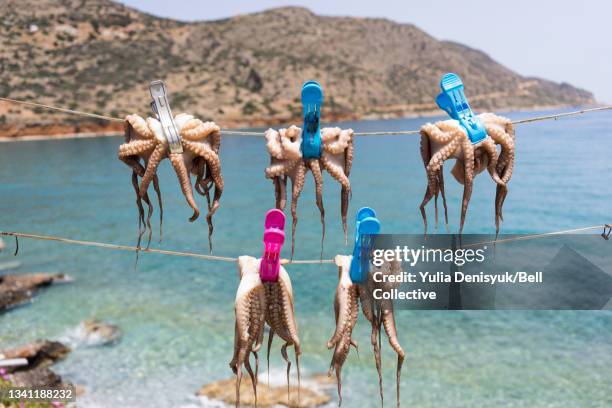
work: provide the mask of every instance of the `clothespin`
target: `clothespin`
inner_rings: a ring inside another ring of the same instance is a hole
[[[466,97],[464,93],[464,86],[460,77],[453,73],[447,73],[442,78],[440,84],[442,91],[436,99],[437,105],[446,112],[453,119],[457,120],[466,131],[468,136],[473,144],[480,142],[487,136],[485,127],[478,117],[474,115],[469,105]]]
[[[171,111],[167,95],[165,84],[160,80],[156,80],[151,82],[149,87],[151,96],[153,100],[151,104],[151,108],[156,115],[162,126],[163,131],[167,141],[168,141],[171,153],[182,153],[183,151],[180,134]]]
[[[285,216],[283,212],[277,209],[271,209],[266,214],[264,228],[264,235],[263,239],[264,245],[264,251],[260,265],[260,277],[263,282],[275,282],[278,280],[280,265],[280,254],[285,238],[284,228],[285,226]]]
[[[609,240],[610,236],[612,232],[612,225],[608,224],[604,224],[604,229],[601,235],[605,240]]]
[[[304,158],[319,158],[321,154],[320,112],[323,101],[323,91],[320,84],[315,81],[308,81],[303,84],[301,95],[303,110],[304,121],[301,150]]]
[[[355,283],[364,283],[369,272],[370,258],[370,254],[372,247],[373,235],[378,234],[380,230],[380,223],[376,216],[375,211],[368,207],[363,207],[358,211],[356,216],[355,239],[352,262],[351,261],[350,274],[351,280]]]

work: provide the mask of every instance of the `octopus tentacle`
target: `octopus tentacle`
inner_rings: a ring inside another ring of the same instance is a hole
[[[272,340],[272,333],[276,334],[283,339],[285,343],[282,348],[283,357],[287,363],[287,380],[289,384],[289,376],[290,364],[286,350],[287,346],[293,345],[294,347],[298,380],[298,402],[299,402],[301,382],[300,371],[299,358],[301,351],[297,325],[295,319],[292,288],[290,278],[283,266],[280,267],[278,282],[264,282],[264,287],[267,305],[266,314],[266,321],[270,327],[270,333],[268,345],[268,366],[269,364],[269,351]]]
[[[154,190],[156,194],[159,208],[159,234],[160,234],[159,238],[159,242],[161,242],[163,238],[163,205],[161,193],[159,185],[159,181],[157,176],[156,174],[153,178],[153,182]]]
[[[347,176],[344,171],[344,166],[341,165],[334,160],[333,156],[330,155],[330,153],[323,151],[321,155],[320,161],[323,166],[333,178],[337,180],[342,186],[350,190],[350,182]]]
[[[140,190],[141,194],[147,191],[150,183],[153,179],[156,173],[158,167],[161,161],[167,153],[167,145],[160,143],[158,143],[147,161],[147,165],[145,173],[142,178],[140,185]]]
[[[474,169],[474,150],[470,140],[466,136],[462,142],[463,153],[464,157],[463,159],[464,165],[464,190],[462,204],[460,223],[459,234],[461,235],[462,233],[466,217],[467,210],[471,196],[473,187]]]
[[[448,234],[449,231],[448,210],[446,198],[445,194],[444,179],[444,172],[443,167],[441,167],[438,176],[438,186],[441,193],[444,211],[445,227]]]
[[[145,153],[147,153],[155,148],[157,141],[150,139],[145,140],[134,140],[128,143],[120,144],[118,155],[120,159],[130,156],[136,156]]]
[[[457,136],[452,132],[446,132],[442,130],[447,126],[447,122],[442,121],[435,124],[427,123],[421,127],[421,134],[426,134],[430,137],[436,142],[442,144],[447,144]]]
[[[441,174],[443,171],[443,163],[456,152],[459,145],[459,140],[455,137],[445,146],[430,157],[426,164],[426,170],[428,182],[427,188],[423,199],[420,206],[420,210],[424,223],[424,233],[427,234],[427,229],[428,225],[425,207],[430,200],[439,193]],[[424,163],[430,153],[430,148],[428,134],[421,130],[421,152]],[[446,205],[445,207],[445,215],[447,216]],[[448,223],[446,218],[446,223]],[[437,216],[436,223],[437,225]]]
[[[210,252],[212,252],[212,236],[214,228],[212,221],[212,218],[219,206],[219,202],[224,188],[224,182],[221,173],[220,159],[218,155],[210,146],[205,143],[201,143],[184,140],[182,142],[185,149],[198,156],[204,159],[206,165],[206,169],[212,179],[215,189],[212,204],[208,206],[209,210],[206,217],[209,230],[208,235]],[[204,189],[207,202],[210,202],[209,189],[210,188],[206,187]]]
[[[502,146],[501,154],[499,159],[498,172],[503,171],[501,174],[502,181],[506,183],[510,180],[512,173],[514,162],[515,149],[514,132],[514,127],[512,123],[509,119],[488,113],[479,116],[485,124],[487,132],[494,141]]]
[[[218,155],[210,146],[205,143],[201,143],[184,140],[182,142],[184,148],[196,155],[202,157],[205,161],[207,166],[210,171],[210,174],[217,188],[223,189],[224,184],[221,172],[220,160]]]
[[[125,120],[127,124],[129,124],[140,138],[149,139],[153,139],[154,135],[144,119],[138,115],[134,114],[131,114],[126,116]]]
[[[341,160],[327,151],[323,151],[321,155],[320,162],[328,173],[341,184],[341,218],[346,245],[348,242],[348,237],[347,218],[348,208],[351,192],[351,186],[348,178],[352,164],[353,150],[352,142],[349,142],[347,149],[343,154],[343,159]]]
[[[193,215],[190,219],[190,223],[194,221],[198,218],[199,214],[199,210],[195,202],[188,172],[186,168],[185,164],[183,160],[182,154],[176,153],[171,153],[169,156],[172,165],[176,173],[180,183],[182,192],[185,197],[188,204],[194,211]]]
[[[350,185],[347,189],[343,184],[341,191],[341,216],[343,228],[344,233],[345,245],[348,245],[348,235],[347,222],[348,208],[351,195]],[[344,153],[344,172],[347,178],[349,177],[351,172],[354,153],[354,147],[353,143],[352,136]]]
[[[335,347],[328,373],[329,377],[334,370],[336,374],[339,402],[339,406],[342,402],[342,388],[341,369],[349,354],[351,345],[357,346],[352,338],[352,332],[358,318],[359,306],[358,302],[359,292],[358,286],[353,284],[349,275],[350,265],[352,257],[339,255],[335,257],[335,262],[339,268],[339,280],[334,301],[334,308],[336,324],[336,328],[333,336],[327,344],[328,348]]]
[[[321,260],[323,256],[323,247],[325,236],[325,212],[323,202],[323,177],[322,173],[318,159],[309,159],[307,163],[308,168],[312,171],[315,184],[316,200],[316,204],[320,212],[320,215],[322,227],[321,252]]]
[[[180,133],[183,139],[189,141],[201,141],[214,134],[220,132],[220,127],[213,122],[204,122],[199,119],[193,117],[186,121],[181,128]]]
[[[138,182],[137,175],[136,171],[132,171],[132,184],[136,194],[136,201],[138,212],[138,229],[136,259],[136,263],[138,260],[139,251],[142,237],[146,231],[145,214],[144,208],[142,204],[142,199],[139,192]],[[141,228],[145,225],[145,229]]]
[[[490,137],[486,137],[481,143],[481,146],[487,155],[488,157],[488,164],[487,169],[492,178],[496,184],[501,185],[505,185],[505,182],[502,180],[497,172],[497,168],[498,156],[494,141]]]
[[[286,161],[280,162],[276,161],[266,168],[265,173],[266,178],[270,178],[269,179],[283,175],[287,174],[302,160],[294,160],[290,161]]]
[[[389,342],[394,351],[398,354],[398,357],[396,373],[396,388],[397,406],[400,407],[400,388],[401,370],[403,362],[405,358],[405,354],[397,338],[397,333],[393,311],[393,307],[391,303],[386,310],[383,310],[382,315],[383,326],[388,337]]]
[[[304,185],[306,168],[303,161],[299,161],[295,169],[295,172],[291,178],[292,180],[292,194],[291,203],[292,225],[292,234],[291,255],[291,259],[293,259],[294,252],[295,246],[295,237],[297,222],[298,222],[297,215],[297,205],[299,197],[303,189]]]

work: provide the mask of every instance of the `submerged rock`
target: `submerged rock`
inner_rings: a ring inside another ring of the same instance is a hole
[[[87,346],[99,346],[113,343],[119,340],[122,334],[122,333],[119,327],[110,323],[94,319],[91,319],[83,321],[75,328],[70,331],[61,339],[73,347],[78,347],[82,345]]]
[[[286,385],[272,385],[268,386],[266,381],[260,380],[257,387],[258,400],[256,405],[261,408],[268,408],[282,406],[298,407],[298,403],[297,399],[298,393],[297,383],[292,382],[290,389],[290,405],[288,405]],[[320,375],[311,377],[302,381],[300,392],[300,402],[299,407],[318,407],[329,403],[331,399],[330,395],[321,390],[325,388],[328,388],[330,384],[327,376]],[[235,384],[235,377],[228,379],[213,382],[202,387],[197,394],[200,397],[204,397],[209,400],[215,400],[220,401],[230,406],[236,405]],[[240,390],[240,401],[242,407],[255,407],[255,400],[253,392],[252,383],[247,374],[242,378]]]
[[[61,282],[67,282],[71,280],[67,275],[61,274],[52,274],[38,273],[36,274],[11,274],[0,276],[0,310],[3,310],[20,305],[30,300],[34,295],[38,289],[49,286],[54,283]]]

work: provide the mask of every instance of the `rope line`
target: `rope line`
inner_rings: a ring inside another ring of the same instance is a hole
[[[18,246],[18,238],[24,238],[36,240],[52,241],[75,245],[145,253],[155,253],[165,255],[196,258],[198,259],[228,262],[236,262],[238,257],[217,256],[191,252],[147,248],[99,242],[78,240],[54,236],[41,235],[17,232],[10,232],[0,231],[0,236],[10,236],[15,237]],[[545,238],[545,237],[603,229],[602,237],[606,240],[606,228],[610,228],[610,224],[602,224],[593,226],[535,234],[522,235],[508,238],[463,245],[463,247],[470,247],[479,246],[487,244],[498,244],[511,242]],[[292,260],[282,259],[280,264],[334,264],[334,259],[306,260]]]
[[[122,118],[92,113],[49,105],[3,97],[0,97],[1,101],[30,106],[44,108],[56,111],[117,122],[125,122]],[[579,115],[586,113],[601,111],[612,110],[612,105],[610,105],[569,112],[535,117],[515,121],[511,122],[516,125],[548,120]],[[412,135],[419,134],[420,130],[399,130],[397,131],[363,132],[355,132],[353,136],[373,136],[396,135]],[[265,132],[253,131],[230,130],[222,129],[221,132],[229,135],[252,136],[263,137]]]
[[[43,108],[51,110],[83,116],[96,118],[111,121],[120,122],[124,122],[124,119],[110,116],[86,112],[48,105],[34,102],[24,101],[3,97],[0,97],[0,100],[7,102],[29,106]]]

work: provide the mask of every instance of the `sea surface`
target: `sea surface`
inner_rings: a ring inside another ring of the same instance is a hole
[[[88,407],[196,407],[200,402],[193,396],[205,383],[230,377],[234,330],[233,303],[238,281],[236,264],[142,253],[135,269],[135,253],[21,239],[18,260],[23,264],[13,272],[64,272],[75,280],[38,293],[33,302],[0,315],[0,349],[41,338],[61,339],[84,319],[97,318],[119,325],[124,333],[119,343],[105,347],[78,347],[53,369],[70,381],[82,385],[86,391],[79,404]],[[612,310],[591,312],[509,311],[397,311],[399,338],[407,354],[402,377],[402,406],[435,407],[612,407]],[[133,245],[136,239],[137,217],[129,169],[115,157],[120,138],[0,143],[0,230],[36,233],[86,240]],[[505,205],[503,233],[540,233],[612,222],[612,112],[600,112],[575,117],[517,126],[517,162]],[[361,206],[375,207],[385,233],[420,233],[423,227],[418,207],[427,186],[417,136],[380,136],[356,138],[349,221]],[[263,138],[223,136],[221,151],[225,190],[215,219],[214,254],[232,256],[262,254],[263,214],[274,205],[273,185],[263,177],[268,158]],[[302,369],[305,375],[326,372],[332,354],[324,346],[334,327],[332,300],[337,280],[335,265],[296,265],[288,267],[293,283],[297,318],[303,348]],[[157,217],[152,247],[207,253],[208,247],[205,217],[193,222],[168,161],[159,170],[165,210],[163,243],[158,243]],[[360,356],[352,351],[344,367],[344,407],[379,407],[376,371],[369,343],[369,325],[361,317],[353,337],[360,343]],[[319,259],[321,228],[310,177],[299,202],[296,259]],[[494,184],[486,173],[477,178],[465,228],[465,233],[494,233]],[[353,249],[344,245],[339,213],[339,184],[325,176],[326,233],[324,259]],[[359,131],[415,129],[431,118],[340,123]],[[395,356],[386,342],[382,345],[386,406],[393,406],[395,398]],[[457,231],[462,188],[448,174],[451,166],[445,166],[451,230]],[[277,341],[272,356],[273,377],[284,383],[284,366]],[[13,262],[14,240],[5,238],[6,250],[0,254],[0,264]],[[543,114],[539,112],[507,113],[513,119]]]

